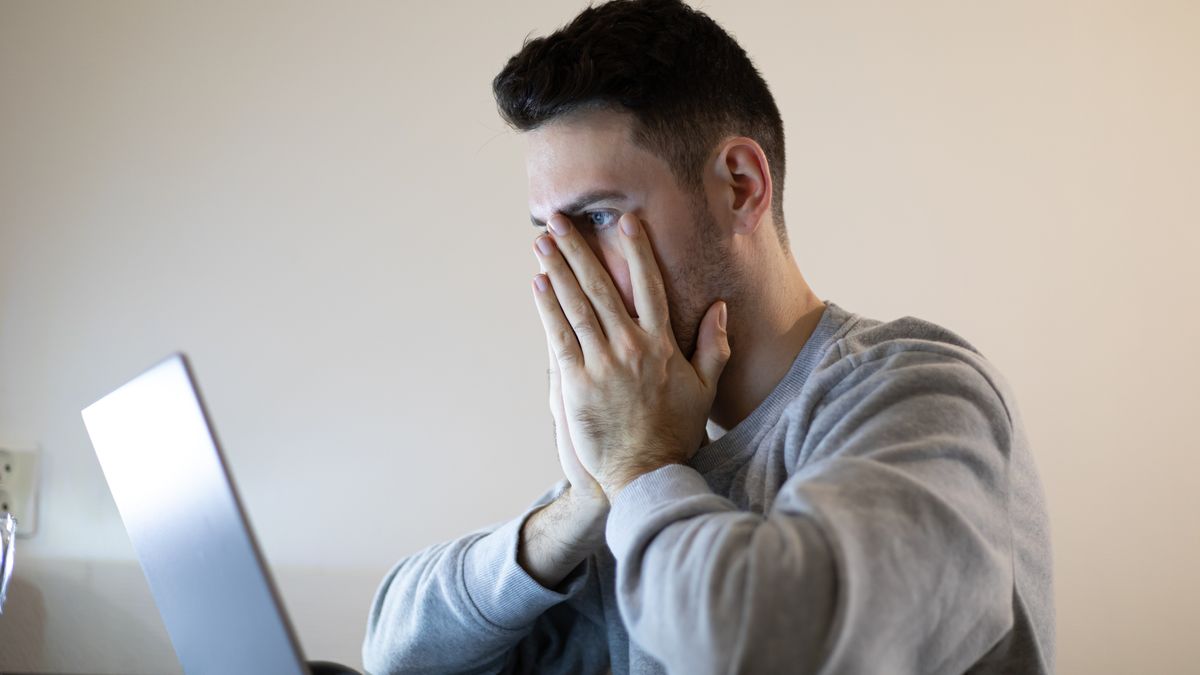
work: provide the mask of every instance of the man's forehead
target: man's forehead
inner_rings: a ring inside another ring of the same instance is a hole
[[[526,166],[531,178],[550,172],[581,171],[607,166],[618,166],[630,162],[639,149],[633,142],[628,127],[606,116],[591,115],[585,116],[576,115],[560,121],[553,121],[524,134],[526,143]]]
[[[529,184],[529,202],[531,213],[540,218],[583,194],[602,191],[619,192],[646,180],[647,158],[656,159],[633,142],[627,115],[602,111],[575,114],[560,121],[556,120],[524,134],[526,142],[526,166]]]
[[[599,166],[581,170],[569,170],[529,173],[528,198],[530,213],[538,219],[543,220],[556,211],[568,213],[601,201],[607,204],[629,196],[636,184],[627,173],[606,170]]]

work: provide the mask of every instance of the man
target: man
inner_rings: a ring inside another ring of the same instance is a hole
[[[1015,404],[998,372],[966,341],[945,329],[910,317],[883,324],[817,299],[792,258],[783,218],[784,149],[781,117],[764,81],[736,42],[708,17],[672,0],[618,0],[586,10],[557,33],[527,42],[494,80],[500,113],[527,137],[530,211],[541,233],[533,248],[541,269],[531,285],[550,351],[550,393],[559,457],[566,478],[508,523],[432,547],[401,561],[385,578],[371,610],[363,657],[371,672],[702,673],[880,673],[1051,672],[1054,659],[1050,556],[1042,494]]]

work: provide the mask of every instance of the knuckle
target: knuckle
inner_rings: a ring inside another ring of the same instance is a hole
[[[572,322],[571,326],[576,336],[582,339],[583,338],[594,336],[595,331],[590,321],[585,319],[581,319],[576,321]]]
[[[607,297],[607,285],[603,279],[597,278],[592,278],[586,282],[585,287],[589,296],[596,298]]]
[[[660,363],[666,363],[670,361],[674,355],[674,348],[656,342],[652,348],[655,362]]]
[[[569,366],[577,362],[577,354],[573,351],[565,349],[559,351],[558,357],[561,363]]]
[[[610,295],[601,295],[601,302],[606,312],[610,314],[617,315],[625,314],[627,317],[623,303],[618,301]]]
[[[648,355],[646,347],[639,341],[627,339],[623,342],[622,351],[626,358],[632,362],[639,363],[645,360]]]
[[[558,329],[557,338],[557,344],[555,348],[556,357],[561,360],[564,352],[568,351],[568,347],[573,340],[575,340],[575,336],[571,330],[566,328]],[[557,376],[556,369],[552,368],[552,378]]]
[[[616,371],[616,362],[607,352],[599,351],[590,357],[589,366],[595,371],[607,376]]]
[[[665,360],[670,358],[674,353],[673,335],[664,335],[652,343],[653,353],[656,359]]]
[[[576,320],[581,320],[591,312],[591,304],[585,299],[577,298],[570,301],[569,311],[569,315],[576,317]]]

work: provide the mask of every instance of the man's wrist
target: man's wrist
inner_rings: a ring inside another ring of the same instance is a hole
[[[569,512],[580,528],[588,533],[585,539],[603,539],[606,520],[611,508],[610,503],[602,491],[595,494],[569,486],[564,492],[562,496],[569,506]]]
[[[547,505],[531,513],[520,530],[517,557],[518,564],[545,588],[553,588],[590,554],[605,543],[605,533],[609,508],[606,501],[598,503],[592,499],[579,496],[568,488]]]
[[[602,488],[598,486],[592,489],[577,487],[573,485],[569,485],[563,492],[563,497],[583,513],[593,514],[597,516],[607,515],[610,505],[608,500]]]
[[[614,476],[601,483],[602,487],[610,505],[614,502],[620,492],[629,484],[641,476],[654,471],[665,466],[682,463],[664,460],[627,467],[623,471],[614,472]]]

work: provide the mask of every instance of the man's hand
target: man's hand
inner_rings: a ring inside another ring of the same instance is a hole
[[[575,452],[566,424],[557,361],[551,349],[549,375],[549,402],[555,425],[555,439],[561,465],[570,486],[548,505],[532,513],[521,528],[517,554],[518,563],[545,588],[554,588],[590,554],[605,545],[605,527],[610,507],[608,500],[601,487],[583,466]]]
[[[552,235],[540,236],[535,246],[544,273],[534,279],[534,296],[560,377],[566,425],[577,457],[610,500],[628,483],[640,475],[671,463],[683,463],[692,457],[705,437],[705,421],[715,396],[717,382],[730,354],[726,328],[726,303],[715,302],[702,319],[695,353],[690,363],[681,353],[672,331],[663,281],[649,240],[636,216],[627,213],[621,217],[619,238],[630,270],[637,319],[629,315],[605,269],[566,217],[554,213],[549,222]]]
[[[573,446],[566,419],[558,364],[553,349],[549,349],[549,366],[548,370],[549,388],[549,404],[555,426],[555,438],[560,464],[578,503],[586,511],[598,511],[606,515],[610,504],[600,485],[582,464]]]

